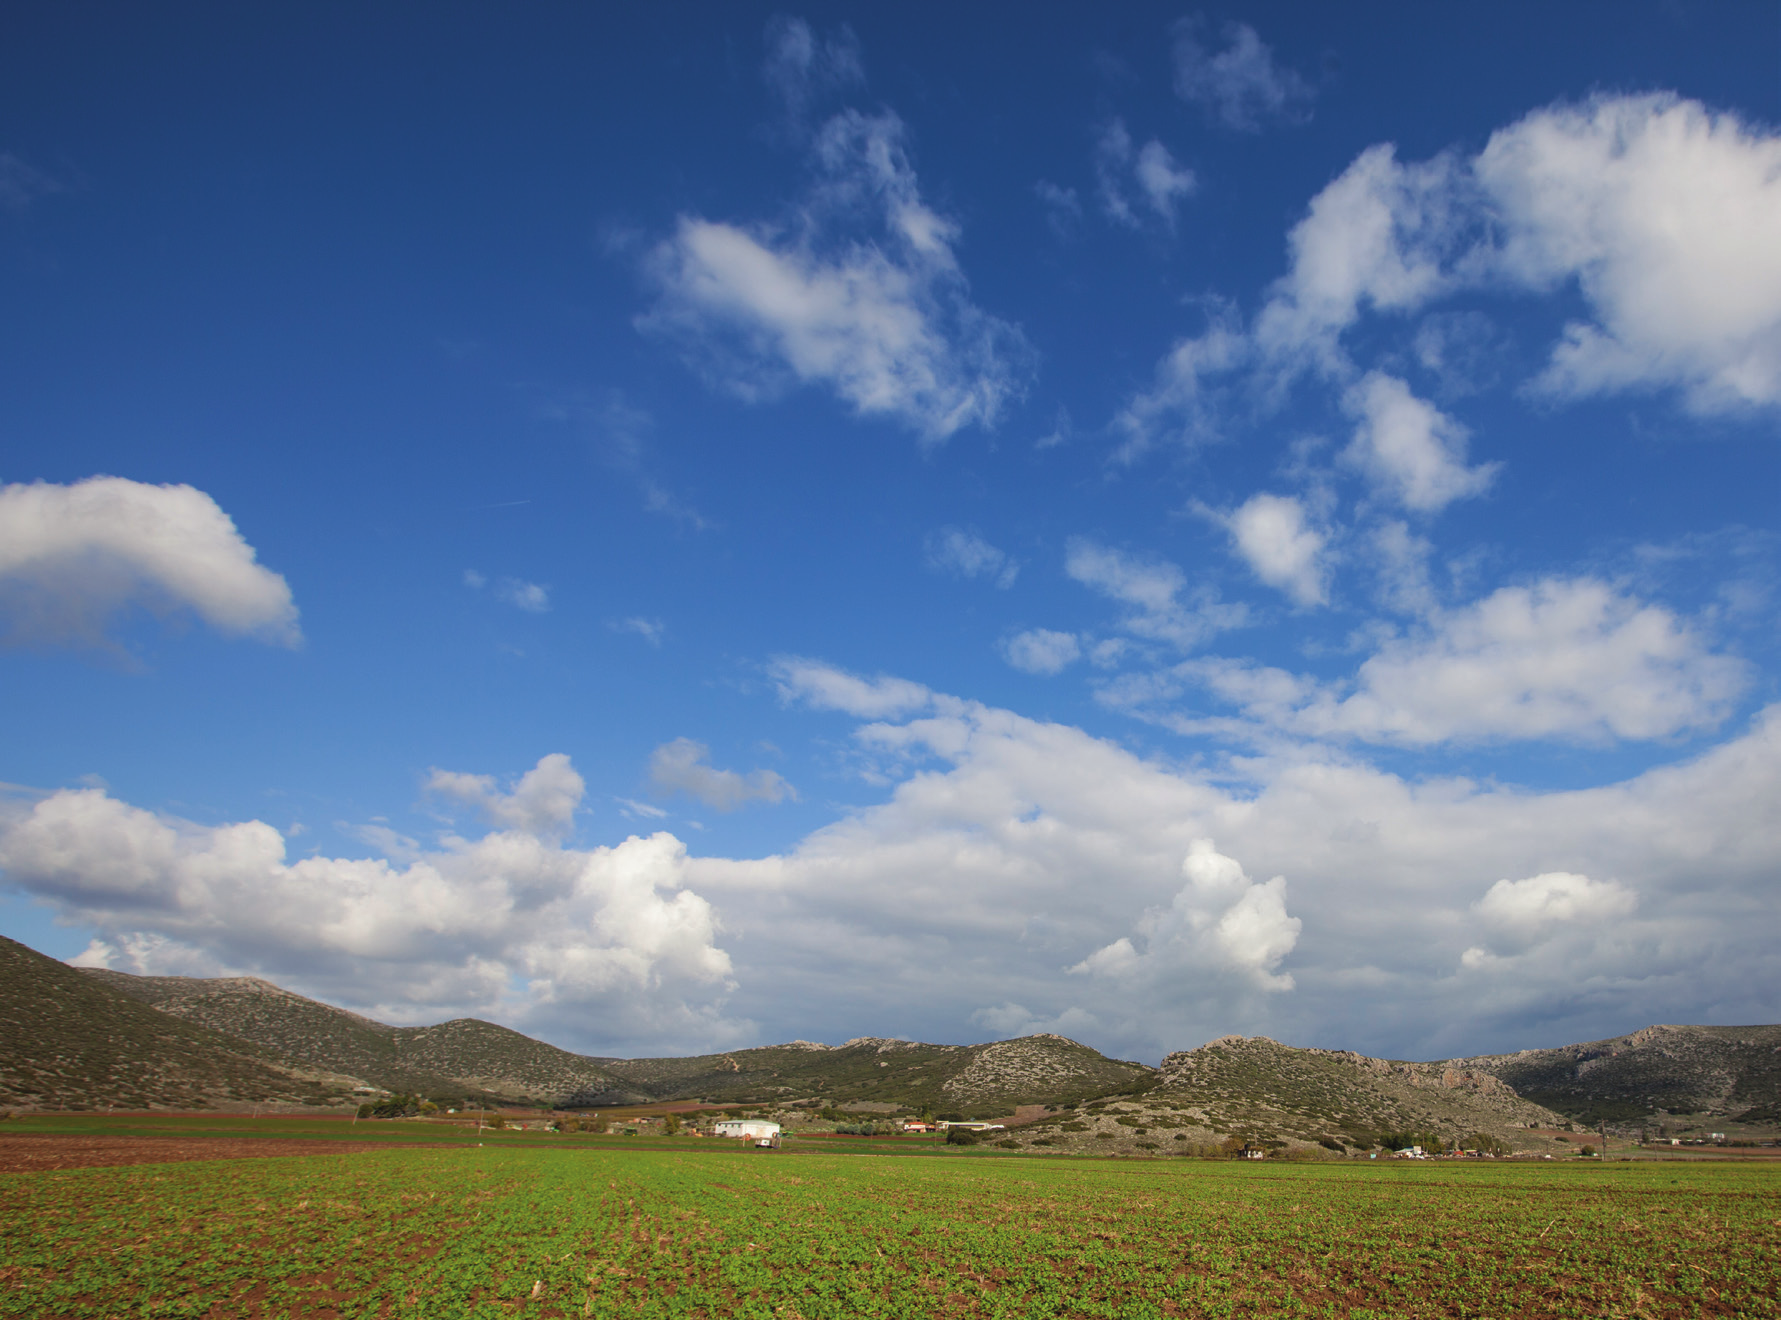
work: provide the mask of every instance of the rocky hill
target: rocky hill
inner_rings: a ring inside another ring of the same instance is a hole
[[[326,1104],[345,1098],[353,1080],[329,1068],[303,1066],[302,1062],[201,1025],[169,1016],[22,944],[0,936],[0,1105],[55,1109],[127,1108],[192,1108],[260,1102]]]
[[[1781,1026],[1713,1027],[1657,1025],[1620,1037],[1554,1048],[1452,1060],[1450,1066],[1486,1072],[1503,1080],[1520,1094],[1584,1123],[1626,1124],[1700,1118],[1771,1127],[1781,1123]]]
[[[1268,1039],[1230,1036],[1166,1057],[1151,1084],[1059,1110],[999,1138],[1008,1147],[1110,1154],[1202,1153],[1252,1142],[1273,1150],[1330,1155],[1378,1150],[1385,1144],[1433,1139],[1468,1144],[1482,1134],[1509,1150],[1542,1148],[1532,1128],[1564,1125],[1561,1116],[1521,1098],[1501,1080],[1483,1070],[1377,1059],[1345,1051],[1292,1048]]]

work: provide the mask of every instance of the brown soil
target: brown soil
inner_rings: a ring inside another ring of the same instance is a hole
[[[387,1148],[393,1145],[439,1145],[452,1143],[351,1142],[295,1138],[201,1138],[30,1134],[0,1135],[0,1174],[81,1167],[127,1165],[201,1160],[353,1153]]]

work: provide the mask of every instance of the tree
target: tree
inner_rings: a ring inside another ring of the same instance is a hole
[[[676,1135],[682,1130],[682,1120],[678,1114],[670,1112],[664,1116],[663,1129],[665,1135]]]

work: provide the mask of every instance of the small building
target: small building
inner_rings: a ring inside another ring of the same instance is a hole
[[[713,1136],[753,1140],[778,1138],[781,1133],[781,1127],[778,1123],[754,1119],[721,1120],[713,1128]]]
[[[1266,1150],[1261,1146],[1254,1143],[1246,1143],[1238,1153],[1241,1158],[1258,1160],[1265,1158]]]
[[[935,1125],[929,1122],[920,1119],[907,1121],[901,1124],[901,1131],[915,1133],[927,1133],[935,1130]]]
[[[970,1132],[984,1132],[1005,1130],[1005,1124],[971,1120],[961,1121],[939,1121],[936,1126],[942,1130],[961,1129]]]

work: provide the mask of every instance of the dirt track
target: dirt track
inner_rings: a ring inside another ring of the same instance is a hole
[[[47,1134],[0,1135],[0,1174],[95,1166],[111,1166],[216,1159],[254,1158],[324,1154],[348,1154],[409,1145],[439,1146],[446,1143],[355,1142],[294,1138],[203,1138],[72,1135]]]

